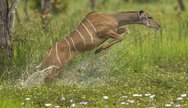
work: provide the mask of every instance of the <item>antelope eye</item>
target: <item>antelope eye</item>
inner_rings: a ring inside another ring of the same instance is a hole
[[[153,19],[153,17],[148,17],[149,19]]]

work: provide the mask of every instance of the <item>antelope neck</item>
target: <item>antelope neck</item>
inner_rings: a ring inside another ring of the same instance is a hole
[[[112,15],[112,18],[113,16],[118,23],[118,26],[121,26],[129,24],[139,24],[139,19],[138,12],[136,11],[132,11],[128,12],[122,12],[114,14],[110,14]]]

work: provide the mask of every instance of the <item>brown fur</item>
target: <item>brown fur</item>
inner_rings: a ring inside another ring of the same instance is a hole
[[[119,28],[122,26],[128,24],[141,24],[145,25],[144,22],[141,22],[142,17],[147,19],[147,15],[143,17],[143,14],[147,14],[142,11],[135,11],[133,12],[125,12],[114,14],[107,14],[95,12],[88,13],[82,22],[78,25],[77,30],[74,31],[70,33],[70,35],[61,40],[57,42],[50,48],[48,52],[44,57],[43,61],[43,65],[46,67],[53,65],[58,66],[58,68],[54,68],[47,76],[45,79],[46,82],[51,82],[55,76],[56,77],[59,74],[60,70],[72,59],[78,54],[84,52],[91,50],[97,47],[103,43],[105,41],[110,38],[114,39],[109,44],[102,46],[96,50],[96,54],[97,53],[110,47],[114,44],[123,40],[123,35],[127,34],[128,30],[125,28]],[[150,22],[155,23],[156,27],[158,27],[157,23],[148,19]],[[85,45],[82,37],[83,36],[85,40]],[[83,35],[81,37],[78,31]],[[89,30],[90,34],[86,29],[86,28]],[[92,39],[93,37],[93,41],[92,43]],[[85,28],[84,25],[87,27]],[[89,35],[91,34],[92,36]]]

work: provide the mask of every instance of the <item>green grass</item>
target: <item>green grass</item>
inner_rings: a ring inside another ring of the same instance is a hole
[[[14,99],[6,98],[8,97],[4,97],[2,98],[1,96],[0,103],[0,107],[3,108],[19,108],[23,107],[27,108],[31,108],[35,105],[30,105],[32,104],[26,101],[28,100],[23,101],[19,101]]]
[[[125,4],[121,2],[113,0],[109,0],[105,6],[99,6],[97,11],[108,12],[112,12],[134,10],[138,10],[142,9],[152,14],[161,25],[163,30],[157,31],[138,25],[128,25],[130,32],[121,43],[116,44],[111,48],[96,55],[94,54],[94,50],[79,55],[67,65],[65,69],[53,85],[44,85],[40,87],[24,88],[20,88],[15,85],[32,73],[36,71],[34,67],[41,62],[43,55],[47,52],[48,48],[56,42],[69,34],[80,22],[89,11],[86,1],[82,0],[78,1],[70,0],[66,12],[55,15],[51,17],[51,25],[48,33],[44,32],[40,20],[40,13],[35,10],[29,10],[31,17],[30,22],[26,23],[22,22],[20,24],[16,24],[14,35],[16,39],[13,44],[14,48],[13,62],[12,66],[2,66],[0,76],[1,83],[0,90],[0,107],[5,108],[18,107],[16,108],[24,107],[28,108],[35,107],[47,107],[44,105],[48,103],[52,104],[49,108],[53,108],[56,106],[68,107],[74,105],[77,107],[131,107],[154,107],[159,108],[164,107],[171,102],[174,102],[171,107],[175,107],[179,105],[183,108],[188,107],[188,97],[178,98],[183,94],[188,94],[188,36],[187,38],[188,30],[188,14],[175,9],[177,4],[176,2],[168,1],[153,2],[146,4],[133,3],[129,4]],[[23,7],[19,7],[21,20],[24,18],[21,9]],[[144,96],[147,94],[152,94],[149,96]],[[104,99],[106,95],[109,99]],[[88,105],[80,105],[84,103]],[[188,7],[188,2],[185,1],[187,5]]]

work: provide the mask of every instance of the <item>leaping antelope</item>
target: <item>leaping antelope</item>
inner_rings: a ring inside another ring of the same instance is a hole
[[[87,14],[83,20],[74,31],[70,33],[70,35],[61,40],[57,42],[50,48],[48,52],[44,57],[43,61],[43,65],[46,67],[53,66],[51,65],[55,66],[49,74],[45,77],[45,82],[50,82],[54,79],[53,78],[59,75],[60,71],[65,65],[66,64],[78,54],[84,52],[91,50],[97,47],[110,38],[114,39],[109,43],[106,45],[100,46],[95,52],[95,53],[99,53],[99,52],[108,48],[117,43],[122,41],[123,39],[123,35],[127,34],[128,33],[128,29],[124,28],[121,27],[128,24],[138,24],[145,25],[145,26],[159,30],[160,29],[160,25],[155,22],[153,18],[147,12],[143,11],[129,11],[127,12],[123,12],[112,14],[107,14],[95,12],[91,12]]]

